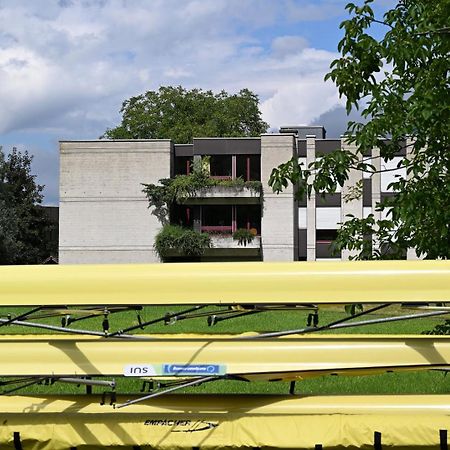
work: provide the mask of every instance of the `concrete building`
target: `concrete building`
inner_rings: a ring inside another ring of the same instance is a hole
[[[366,178],[359,172],[352,173],[348,184],[339,192],[318,198],[313,194],[310,199],[299,202],[294,199],[294,188],[290,186],[280,194],[275,194],[267,184],[273,168],[295,156],[307,164],[323,154],[348,146],[344,139],[326,139],[324,127],[283,127],[278,134],[265,134],[255,138],[195,138],[192,144],[179,145],[168,140],[64,141],[60,142],[60,214],[59,263],[135,263],[160,261],[153,247],[156,234],[163,227],[157,216],[148,209],[148,201],[142,190],[142,184],[157,183],[161,179],[189,173],[193,160],[208,156],[210,176],[221,179],[237,179],[262,181],[262,195],[250,189],[219,186],[201,192],[174,208],[171,214],[171,221],[212,235],[213,246],[200,260],[253,260],[280,261],[295,260],[348,259],[349,253],[336,256],[331,254],[330,244],[346,214],[362,217],[375,211],[375,203],[389,194],[387,186],[394,177],[393,171]],[[255,236],[253,242],[245,247],[233,240],[232,233],[241,228],[251,229]],[[347,202],[343,200],[350,186],[357,181],[362,181],[363,194],[361,198]],[[377,149],[372,150],[373,164],[382,165],[377,157]],[[388,166],[395,166],[398,161],[394,158]],[[180,260],[178,254],[168,260]]]

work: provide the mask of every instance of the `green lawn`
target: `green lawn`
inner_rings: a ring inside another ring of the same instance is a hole
[[[306,326],[308,312],[302,311],[270,311],[220,322],[211,328],[207,324],[206,317],[178,321],[171,325],[160,323],[149,326],[144,330],[137,330],[133,333],[144,333],[148,334],[161,333],[215,333],[219,334],[240,333],[251,331],[264,332],[292,329],[298,329]],[[430,330],[436,325],[443,322],[443,316],[438,317],[412,320],[327,331],[327,333],[360,334],[419,334],[426,330]],[[138,323],[135,312],[124,312],[110,315],[110,332],[121,329]],[[320,319],[319,326],[341,319],[348,316],[343,307],[337,307],[321,310],[319,315]],[[143,321],[151,320],[167,314],[180,311],[185,308],[179,307],[169,308],[163,307],[145,307],[141,315]],[[354,320],[357,321],[387,317],[393,315],[411,314],[413,311],[396,306],[392,306],[381,311]],[[15,326],[0,327],[0,334],[35,334],[39,333],[53,334],[51,331]],[[101,331],[103,316],[76,322],[70,327]],[[26,311],[26,308],[0,308],[0,317],[5,318],[8,313],[18,315]],[[40,320],[46,323],[61,326],[61,321],[60,317]],[[209,308],[200,312],[207,312],[213,309]]]
[[[296,393],[309,395],[332,394],[369,394],[450,393],[450,379],[441,372],[432,371],[428,372],[388,373],[378,375],[349,377],[335,376],[327,376],[296,382]],[[307,313],[299,311],[284,311],[282,312],[267,312],[220,322],[213,327],[207,327],[206,318],[201,318],[179,321],[172,325],[156,324],[138,332],[143,333],[237,333],[249,331],[261,332],[301,328],[305,326]],[[289,382],[256,382],[250,383],[235,381],[221,381],[186,390],[183,392],[212,393],[274,393],[285,394],[289,392]],[[437,324],[442,323],[444,319],[440,317],[405,321],[387,324],[380,324],[334,331],[332,333],[395,334],[418,334],[431,329]],[[19,392],[36,393],[82,393],[86,388],[69,385],[56,384],[52,386],[34,386]],[[134,311],[110,315],[110,332],[137,323]],[[139,393],[142,384],[139,380],[122,378],[117,380],[117,393]],[[332,309],[327,309],[320,312],[320,326],[347,316],[343,309],[337,307]],[[102,317],[74,323],[73,327],[79,328],[101,330]],[[0,327],[0,332],[5,334],[20,333],[28,334],[46,332],[17,326]],[[150,320],[168,312],[167,308],[149,307],[142,312],[142,320]],[[391,314],[408,314],[412,312],[398,307],[391,307],[381,313],[371,314],[369,319],[385,317]],[[0,310],[0,316],[5,317],[7,313],[19,314],[23,312],[24,308],[4,309]],[[45,319],[47,323],[60,325],[60,318]],[[93,392],[102,392],[104,389],[94,387]],[[170,312],[178,310],[173,308]]]

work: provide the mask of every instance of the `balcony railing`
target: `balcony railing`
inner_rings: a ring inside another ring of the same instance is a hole
[[[231,180],[232,178],[231,176],[225,175],[211,175],[210,178],[217,180]]]
[[[230,225],[228,226],[201,226],[201,231],[207,233],[227,234],[231,235],[233,231],[232,226]]]
[[[188,205],[197,204],[205,205],[206,204],[261,204],[261,193],[248,187],[220,186],[214,186],[212,187],[198,189],[193,196],[189,197],[184,200],[184,204]]]
[[[230,234],[211,234],[212,248],[207,251],[213,253],[214,251],[228,249],[235,252],[237,251],[242,252],[249,253],[253,253],[257,254],[260,250],[261,242],[261,238],[259,235],[254,238],[252,242],[244,246],[239,244],[237,240],[233,239]]]

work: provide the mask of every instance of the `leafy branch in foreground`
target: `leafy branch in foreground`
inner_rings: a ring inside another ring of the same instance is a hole
[[[345,33],[337,48],[342,56],[332,62],[330,72],[324,77],[335,82],[341,96],[345,96],[347,113],[364,105],[360,115],[368,122],[349,122],[345,136],[347,143],[353,146],[355,150],[341,149],[323,156],[306,167],[295,158],[274,169],[269,182],[275,192],[280,192],[290,183],[299,186],[297,196],[311,195],[313,191],[318,195],[333,192],[349,180],[349,173],[354,170],[374,174],[379,172],[365,156],[374,148],[378,148],[381,161],[390,161],[406,147],[406,156],[402,156],[396,168],[398,172],[389,187],[396,195],[376,204],[384,220],[375,220],[373,215],[366,218],[349,217],[340,229],[335,248],[356,250],[358,259],[401,257],[408,248],[414,247],[419,255],[429,258],[448,258],[450,254],[450,99],[448,56],[450,52],[450,35],[446,31],[450,14],[450,2],[446,0],[417,0],[413,2],[400,1],[380,19],[376,18],[371,6],[372,0],[365,0],[360,7],[351,2],[346,7],[351,17],[340,24]],[[378,40],[379,28],[374,32],[374,23],[387,25],[383,35]]]

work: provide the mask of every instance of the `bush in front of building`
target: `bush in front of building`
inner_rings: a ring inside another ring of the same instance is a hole
[[[157,253],[161,260],[168,256],[181,255],[197,257],[203,255],[206,249],[211,248],[212,244],[210,236],[208,234],[195,231],[191,229],[187,229],[180,226],[167,224],[160,231],[156,236],[154,246]]]

